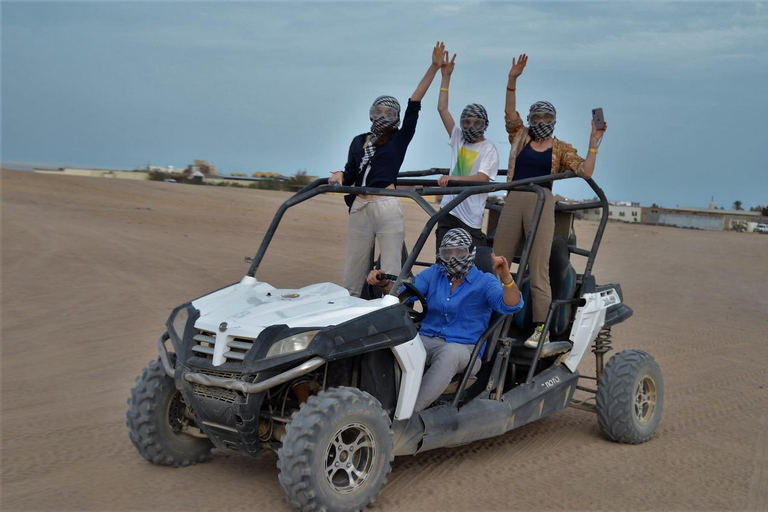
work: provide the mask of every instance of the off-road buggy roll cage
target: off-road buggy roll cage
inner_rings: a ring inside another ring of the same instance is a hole
[[[611,349],[611,326],[628,318],[633,311],[624,305],[619,284],[597,285],[591,270],[608,220],[608,204],[603,192],[591,179],[586,181],[599,199],[580,204],[555,204],[555,229],[550,260],[551,301],[544,326],[552,340],[527,349],[523,343],[533,329],[530,302],[514,315],[491,314],[486,330],[475,343],[468,364],[431,407],[413,412],[428,357],[417,329],[419,315],[405,304],[414,265],[431,266],[430,262],[416,261],[437,223],[470,195],[514,190],[537,195],[532,218],[513,275],[525,298],[530,289],[528,263],[546,200],[541,184],[577,177],[571,172],[504,183],[464,182],[447,190],[428,176],[447,174],[447,168],[400,173],[396,189],[338,186],[320,178],[286,200],[277,211],[243,280],[174,308],[158,341],[159,360],[149,362],[131,391],[126,416],[130,439],[141,455],[154,464],[184,466],[208,459],[214,446],[257,458],[265,449],[277,452],[280,483],[292,507],[304,510],[361,510],[374,501],[386,482],[393,458],[494,437],[554,414],[569,406],[595,412],[601,431],[612,441],[635,444],[652,439],[663,412],[663,377],[652,356],[640,350],[622,350],[603,365],[603,355]],[[410,252],[403,251],[403,266],[389,295],[366,300],[333,283],[317,283],[297,289],[281,289],[256,279],[256,273],[287,209],[324,193],[361,194],[411,198],[430,216]],[[589,251],[578,247],[573,227],[574,211],[602,208],[602,215]],[[582,376],[577,366],[590,345],[596,357],[596,377]],[[493,239],[501,207],[492,196],[486,201],[489,239]],[[481,271],[493,272],[489,247],[478,247],[475,263]],[[437,211],[424,196],[456,195]],[[583,274],[578,274],[570,263],[571,253],[588,258]],[[469,373],[485,347],[481,368],[474,377]],[[573,398],[577,389],[592,394],[585,400]],[[594,387],[579,386],[581,378],[596,380]],[[175,351],[165,348],[169,338]]]
[[[437,185],[437,179],[423,179],[428,176],[449,174],[446,168],[432,168],[427,170],[400,172],[394,189],[386,189],[329,184],[327,177],[316,180],[285,201],[278,209],[254,258],[246,258],[251,263],[247,275],[254,278],[281,220],[288,209],[321,194],[370,194],[411,199],[423,209],[429,217],[412,249],[408,254],[390,294],[396,296],[400,293],[401,285],[411,273],[414,266],[428,266],[432,263],[416,261],[436,224],[470,195],[507,191],[518,191],[536,194],[537,198],[531,223],[520,254],[512,259],[519,264],[517,272],[512,274],[519,287],[527,270],[532,245],[537,232],[545,201],[545,195],[540,185],[544,183],[576,178],[572,171],[540,177],[502,182],[465,182],[449,185],[450,193]],[[584,179],[599,199],[592,201],[573,204],[555,203],[556,217],[568,219],[558,223],[555,234],[566,232],[568,259],[574,254],[588,258],[584,272],[578,276],[573,299],[551,301],[543,332],[548,332],[559,309],[565,305],[583,306],[583,294],[598,291],[592,269],[608,220],[608,202],[602,189],[591,179]],[[494,314],[487,329],[475,344],[469,364],[463,373],[452,404],[455,409],[459,407],[470,376],[469,368],[473,365],[486,341],[490,341],[486,354],[492,355],[496,339],[507,336],[514,315],[503,316]],[[622,302],[608,309],[605,325],[601,329],[592,347],[596,357],[596,377],[580,375],[581,378],[599,380],[604,367],[603,357],[611,348],[610,326],[623,321],[632,316],[632,310]],[[590,250],[576,247],[572,224],[573,212],[602,208],[602,213]],[[524,383],[528,383],[533,379],[545,345],[539,344],[532,358]],[[448,204],[437,210],[423,197],[447,195],[456,195]],[[594,397],[583,400],[573,400],[569,405],[595,413]],[[497,390],[497,396],[503,394],[506,372],[499,367]],[[498,358],[496,365],[509,364],[509,346]],[[502,206],[489,199],[485,208],[492,212],[500,213]],[[488,235],[492,242],[496,226],[494,222],[489,222]],[[577,385],[579,390],[595,394],[598,390]],[[499,170],[498,176],[507,176],[507,170]],[[610,285],[616,289],[620,295],[620,285]]]

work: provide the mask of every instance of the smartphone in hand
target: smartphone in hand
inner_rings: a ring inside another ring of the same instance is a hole
[[[602,108],[597,108],[592,110],[592,119],[597,129],[601,130],[605,128],[605,122]]]

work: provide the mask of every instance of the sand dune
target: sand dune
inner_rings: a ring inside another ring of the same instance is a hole
[[[2,510],[288,510],[272,454],[256,461],[217,451],[211,462],[182,470],[153,466],[140,457],[130,443],[125,425],[126,400],[137,374],[156,354],[156,341],[173,306],[239,279],[248,270],[243,258],[254,254],[276,208],[289,195],[277,192],[40,175],[2,171]],[[656,438],[640,446],[617,445],[601,438],[594,415],[571,409],[493,440],[396,459],[390,480],[375,508],[381,510],[768,510],[768,236],[610,223],[594,269],[600,282],[620,282],[635,317],[614,329],[614,350],[638,348],[653,354],[665,374],[666,411]],[[289,211],[260,271],[260,279],[287,288],[316,281],[341,281],[346,235],[346,210],[339,196],[319,198]],[[425,216],[408,204],[408,239],[414,242]],[[576,225],[580,240],[587,241],[597,225],[581,221]],[[589,370],[593,360],[588,354],[583,367]]]

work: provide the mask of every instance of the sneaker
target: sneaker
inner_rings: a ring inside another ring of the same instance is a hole
[[[543,324],[539,324],[536,328],[530,337],[524,343],[525,347],[530,348],[537,348],[538,344],[542,337],[544,326]],[[544,343],[549,342],[549,332],[544,337]]]

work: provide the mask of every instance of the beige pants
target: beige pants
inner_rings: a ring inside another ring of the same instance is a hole
[[[554,200],[550,189],[543,188],[545,195],[545,202],[538,228],[529,259],[533,315],[533,321],[539,323],[545,322],[551,300],[551,290],[549,276],[549,262],[554,233]],[[498,255],[503,255],[511,261],[519,244],[527,237],[537,197],[536,193],[510,191],[500,216],[494,242],[494,252]]]
[[[344,280],[344,287],[354,296],[359,296],[367,276],[371,269],[370,255],[374,245],[374,239],[378,240],[381,257],[381,269],[388,274],[398,275],[402,265],[402,248],[405,236],[405,227],[402,204],[398,197],[385,197],[377,196],[371,199],[364,199],[358,196],[354,201],[350,210]]]

